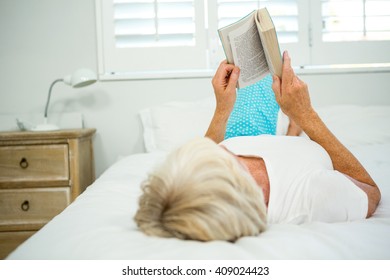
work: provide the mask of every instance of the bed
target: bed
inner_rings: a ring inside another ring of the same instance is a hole
[[[154,166],[163,160],[169,150],[191,138],[202,135],[211,116],[213,106],[209,99],[193,102],[173,102],[146,109],[140,112],[144,132],[143,136],[146,152],[122,157],[99,177],[92,185],[61,213],[9,255],[7,259],[59,259],[90,260],[109,259],[144,260],[229,259],[390,259],[390,106],[371,106],[341,105],[318,108],[319,113],[330,128],[360,160],[380,187],[382,192],[382,200],[374,216],[366,220],[344,223],[326,223],[314,222],[301,225],[281,224],[270,225],[267,231],[256,237],[244,237],[234,243],[218,241],[204,243],[195,241],[187,241],[146,236],[138,230],[133,219],[140,194],[140,183]]]

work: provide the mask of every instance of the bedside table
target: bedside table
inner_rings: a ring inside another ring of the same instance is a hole
[[[32,235],[66,207],[95,180],[92,138],[96,129],[75,129],[73,130],[61,130],[45,132],[0,132],[0,259],[4,258],[20,244]]]

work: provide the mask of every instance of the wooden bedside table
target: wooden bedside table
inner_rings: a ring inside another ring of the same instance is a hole
[[[96,129],[75,129],[73,130],[62,130],[46,132],[6,132],[0,133],[0,259],[4,258],[20,244],[32,235],[66,207],[95,180],[92,138]]]

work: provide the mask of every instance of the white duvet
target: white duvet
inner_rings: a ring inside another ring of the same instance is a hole
[[[43,228],[15,250],[8,258],[13,259],[166,259],[382,259],[390,259],[390,127],[388,123],[390,119],[390,107],[372,107],[340,106],[319,110],[325,121],[334,132],[352,151],[358,157],[380,187],[382,192],[382,200],[377,211],[373,217],[363,221],[336,223],[306,223],[302,225],[281,224],[269,226],[267,231],[256,237],[244,237],[233,243],[218,241],[204,243],[195,241],[149,237],[138,231],[133,219],[137,206],[137,201],[140,194],[140,183],[145,177],[148,171],[164,158],[166,152],[154,152],[127,156],[112,166],[66,209]]]

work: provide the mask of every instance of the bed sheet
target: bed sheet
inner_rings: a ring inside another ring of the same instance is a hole
[[[138,230],[133,218],[136,211],[138,198],[141,193],[140,184],[150,170],[164,159],[166,152],[154,152],[127,156],[113,165],[67,208],[38,232],[9,255],[8,259],[124,259],[128,260],[159,259],[306,259],[390,259],[390,150],[389,127],[381,125],[382,133],[373,139],[368,136],[361,141],[355,141],[351,131],[343,136],[343,123],[336,118],[334,124],[329,120],[334,116],[330,114],[327,121],[340,138],[344,137],[347,145],[368,170],[382,190],[382,200],[374,216],[366,220],[344,223],[326,223],[316,222],[300,225],[280,224],[270,225],[267,231],[258,236],[241,238],[234,243],[221,241],[203,242],[166,238],[148,237]],[[362,125],[355,127],[360,130]],[[354,130],[357,134],[362,132]],[[354,140],[349,141],[348,137]]]
[[[317,222],[300,225],[271,225],[266,232],[256,237],[244,237],[233,243],[218,241],[205,243],[194,241],[149,237],[138,231],[132,218],[137,208],[137,200],[140,194],[139,185],[147,171],[164,158],[165,153],[140,154],[127,157],[114,165],[61,214],[53,220],[10,255],[8,259],[390,259],[390,190],[388,175],[390,164],[388,156],[390,152],[390,144],[381,144],[367,147],[355,147],[354,152],[362,161],[382,188],[382,201],[374,217],[364,221],[330,224]]]

